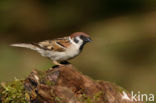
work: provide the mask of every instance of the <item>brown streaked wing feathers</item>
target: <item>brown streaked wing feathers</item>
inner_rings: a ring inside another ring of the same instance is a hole
[[[64,51],[66,47],[70,46],[70,42],[68,37],[63,37],[65,38],[59,38],[55,40],[47,40],[37,43],[32,43],[35,45],[45,50],[50,50],[62,52]]]
[[[58,38],[56,41],[57,43],[66,48],[71,45],[69,38],[70,37],[66,37],[62,38]]]

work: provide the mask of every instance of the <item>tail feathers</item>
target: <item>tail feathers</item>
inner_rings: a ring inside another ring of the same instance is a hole
[[[38,50],[39,48],[37,46],[30,44],[20,43],[22,44],[11,44],[10,46],[20,47],[27,48],[34,50]]]

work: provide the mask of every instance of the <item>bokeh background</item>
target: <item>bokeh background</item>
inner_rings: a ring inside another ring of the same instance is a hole
[[[91,36],[94,41],[91,43],[86,45],[81,55],[71,61],[80,71],[94,79],[109,81],[113,82],[125,88],[130,91],[141,91],[141,93],[151,93],[156,94],[156,0],[0,0],[0,82],[5,81],[12,81],[15,77],[21,79],[27,76],[33,69],[46,70],[53,65],[48,59],[42,57],[34,51],[28,50],[27,49],[10,47],[9,45],[12,43],[28,42],[36,42],[41,41],[47,39],[52,39],[68,35],[73,32],[78,31],[82,31],[87,33]]]

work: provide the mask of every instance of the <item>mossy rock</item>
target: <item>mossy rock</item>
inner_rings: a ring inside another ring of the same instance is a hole
[[[13,81],[8,83],[1,83],[0,89],[0,93],[1,101],[3,101],[3,103],[28,103],[29,99],[29,95],[28,94],[25,90],[23,83],[23,80],[17,80],[17,79]]]

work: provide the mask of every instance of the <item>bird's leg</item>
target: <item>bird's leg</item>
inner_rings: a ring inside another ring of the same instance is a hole
[[[58,68],[60,66],[64,66],[57,61],[53,61],[54,65],[55,64],[52,68]]]
[[[52,62],[56,65],[52,67],[55,68],[56,68],[60,66],[64,66],[70,64],[68,61],[64,61],[58,62],[59,61],[54,61]]]
[[[60,65],[58,66],[63,65],[58,62],[58,61],[54,61],[52,62],[56,65]]]

